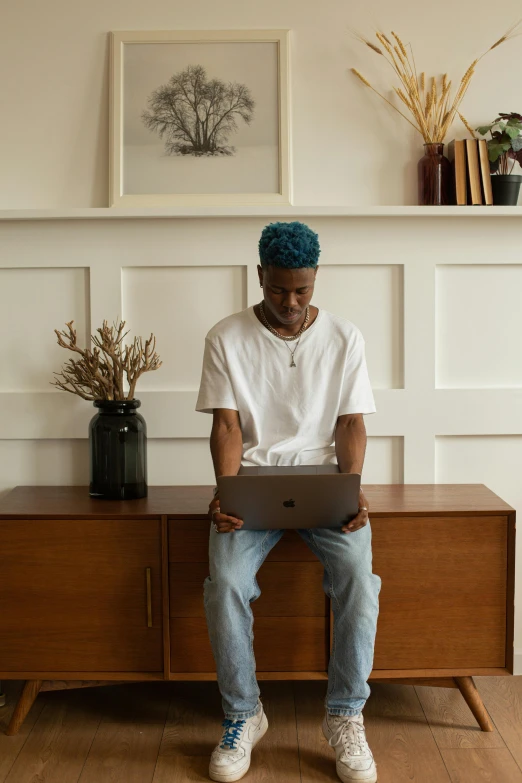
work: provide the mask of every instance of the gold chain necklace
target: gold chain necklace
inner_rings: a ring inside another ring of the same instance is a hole
[[[310,317],[309,306],[307,306],[305,319],[299,331],[295,335],[287,336],[282,335],[269,324],[264,312],[264,299],[259,306],[262,319],[266,327],[274,334],[285,342],[292,356],[290,367],[297,367],[294,358],[295,351],[296,351],[302,334],[307,327]],[[297,339],[298,341],[293,351],[292,351],[286,341],[292,341]]]

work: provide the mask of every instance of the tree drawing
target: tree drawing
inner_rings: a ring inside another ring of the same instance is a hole
[[[148,99],[150,111],[142,111],[141,118],[147,128],[158,133],[161,139],[165,138],[165,150],[168,155],[190,155],[197,156],[234,155],[235,147],[227,145],[228,138],[238,130],[238,119],[250,124],[253,117],[255,103],[247,86],[234,82],[226,83],[218,79],[207,79],[206,69],[200,65],[190,66],[172,76],[167,85],[154,90]]]

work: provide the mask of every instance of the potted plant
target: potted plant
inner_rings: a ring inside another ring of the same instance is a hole
[[[487,140],[488,154],[490,165],[493,199],[494,205],[517,205],[522,178],[521,174],[512,174],[513,168],[517,162],[522,166],[522,115],[517,113],[502,113],[489,125],[475,128],[483,136],[490,132],[491,138]]]
[[[122,341],[127,333],[121,334],[126,321],[120,322],[116,332],[103,321],[103,325],[91,339],[95,346],[93,350],[79,348],[72,321],[67,323],[69,334],[55,330],[59,345],[72,351],[80,356],[78,360],[70,359],[61,373],[53,373],[64,378],[50,383],[92,402],[100,411],[91,419],[89,427],[90,475],[89,495],[94,498],[127,500],[147,497],[147,463],[146,422],[136,410],[142,403],[134,397],[137,381],[143,373],[159,369],[162,363],[154,351],[155,339],[152,334],[143,347],[141,338],[135,338],[132,346],[126,346],[122,353]],[[124,390],[124,372],[129,384],[128,395]]]
[[[442,205],[450,203],[451,169],[449,161],[443,154],[444,142],[457,114],[469,132],[474,133],[459,109],[479,61],[489,52],[517,34],[516,29],[522,20],[519,20],[481,55],[473,60],[461,78],[452,96],[452,83],[447,74],[440,77],[432,76],[430,81],[424,72],[418,72],[411,45],[402,41],[398,34],[392,31],[389,37],[380,31],[376,32],[377,42],[370,41],[352,30],[355,38],[380,57],[393,71],[399,87],[392,85],[396,96],[400,100],[402,111],[379,91],[355,68],[350,69],[360,81],[375,92],[405,119],[423,137],[425,154],[418,163],[418,200],[420,205]]]

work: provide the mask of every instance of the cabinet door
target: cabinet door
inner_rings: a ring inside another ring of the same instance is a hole
[[[160,520],[0,520],[0,672],[155,672],[162,670],[161,552]]]
[[[373,571],[381,577],[380,608],[375,646],[374,669],[432,669],[505,666],[507,559],[507,516],[477,516],[377,518],[371,520],[373,536]]]

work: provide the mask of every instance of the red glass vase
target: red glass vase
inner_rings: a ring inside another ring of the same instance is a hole
[[[451,181],[451,165],[447,157],[443,155],[444,143],[439,143],[424,143],[425,154],[418,162],[418,193],[419,205],[450,205]]]

